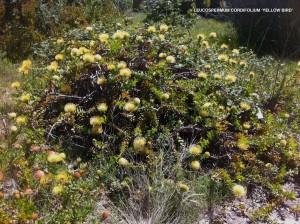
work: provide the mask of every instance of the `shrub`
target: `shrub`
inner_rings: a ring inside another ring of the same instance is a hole
[[[299,119],[294,112],[287,113],[281,101],[288,94],[296,103],[298,99],[293,97],[300,93],[286,94],[293,84],[290,78],[283,80],[285,88],[280,88],[276,109],[269,111],[266,103],[272,99],[264,87],[272,88],[278,85],[278,77],[273,76],[275,68],[280,75],[286,69],[275,66],[276,62],[269,58],[259,59],[251,52],[247,52],[244,48],[231,49],[226,45],[218,42],[218,33],[212,32],[208,37],[202,34],[187,45],[183,45],[181,37],[176,35],[176,27],[164,25],[141,28],[129,28],[125,31],[121,23],[111,27],[93,26],[74,31],[75,38],[56,41],[52,48],[58,51],[51,62],[35,66],[26,59],[19,69],[25,79],[15,96],[23,113],[12,119],[18,130],[12,133],[12,139],[18,139],[22,147],[12,158],[12,166],[7,168],[17,179],[21,188],[38,186],[36,194],[50,205],[58,204],[61,209],[67,207],[68,203],[74,203],[82,197],[85,203],[75,205],[81,213],[75,213],[70,206],[64,212],[51,205],[56,222],[82,221],[90,211],[94,195],[100,195],[92,190],[100,186],[102,192],[109,192],[113,199],[119,198],[120,192],[129,195],[128,186],[138,187],[140,181],[134,179],[135,174],[143,173],[151,186],[156,180],[158,167],[164,171],[162,176],[166,179],[172,179],[180,191],[187,192],[194,189],[193,183],[207,173],[216,189],[220,184],[224,189],[223,196],[234,183],[245,186],[249,195],[253,186],[263,186],[267,194],[278,202],[293,198],[295,194],[282,191],[281,184],[287,177],[295,175],[299,170],[298,125]],[[33,170],[41,170],[46,173],[46,177],[39,180],[33,179]],[[36,207],[43,214],[48,208],[38,201]],[[163,160],[161,156],[167,156],[168,160]],[[167,161],[159,166],[160,161]]]

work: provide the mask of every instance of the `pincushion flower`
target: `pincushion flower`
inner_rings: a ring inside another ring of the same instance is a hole
[[[99,85],[103,85],[106,81],[107,79],[103,76],[99,77],[97,80],[97,84]]]
[[[24,102],[28,102],[29,101],[31,97],[30,94],[23,94],[20,98],[21,101]]]
[[[217,36],[216,32],[211,32],[209,36],[211,38],[216,38]]]
[[[79,51],[80,55],[85,54],[83,53],[88,53],[91,51],[85,47],[79,47]]]
[[[143,149],[146,143],[146,139],[143,137],[138,137],[136,138],[135,138],[133,143],[134,149],[139,150]]]
[[[225,54],[221,54],[218,56],[218,60],[222,62],[227,62],[228,60],[228,56]]]
[[[55,180],[59,182],[65,182],[69,180],[70,179],[70,175],[65,172],[61,172],[59,173],[55,176]]]
[[[97,105],[97,108],[98,110],[103,112],[107,111],[108,107],[106,103],[101,103]]]
[[[298,63],[298,66],[300,66],[300,60]]]
[[[27,75],[28,74],[32,64],[33,63],[29,60],[25,60],[22,62],[22,66],[18,68],[18,71],[22,73]]]
[[[64,186],[62,185],[57,185],[59,186],[55,186],[52,190],[52,194],[55,195],[59,195],[63,192],[64,188]]]
[[[201,150],[200,146],[196,145],[191,145],[188,150],[190,154],[195,155],[200,155],[201,151],[202,153],[202,148]]]
[[[92,63],[96,60],[95,59],[94,55],[93,55],[89,53],[85,53],[82,57],[83,61],[90,63]]]
[[[120,158],[118,161],[118,164],[121,166],[128,166],[129,164],[128,160],[124,158]]]
[[[243,60],[238,63],[242,66],[247,66],[247,62]]]
[[[198,75],[198,77],[202,79],[206,79],[207,77],[207,73],[203,72],[199,72]]]
[[[72,48],[71,51],[71,55],[74,55],[79,56],[81,53],[79,49],[77,48]]]
[[[90,124],[93,126],[100,126],[103,122],[103,120],[104,122],[103,117],[98,116],[94,116],[90,118]]]
[[[212,76],[216,79],[219,80],[223,77],[219,74],[217,73]]]
[[[156,31],[156,30],[155,26],[149,26],[147,30],[149,33],[155,33]]]
[[[238,61],[234,59],[229,59],[229,63],[232,64],[238,64]]]
[[[121,31],[119,30],[113,34],[113,38],[118,39],[122,39],[129,36],[129,33],[125,31]]]
[[[16,132],[18,130],[17,126],[13,126],[15,125],[11,126],[10,130],[13,132]]]
[[[159,56],[159,58],[163,58],[167,56],[167,54],[165,53],[160,53]]]
[[[57,71],[58,67],[58,63],[55,61],[53,62],[48,66],[47,67],[48,70],[51,71]]]
[[[64,59],[64,55],[62,54],[58,54],[55,56],[55,60],[60,61],[58,60],[63,60]]]
[[[210,48],[210,46],[208,42],[206,41],[202,41],[202,43],[201,43],[203,47],[207,48],[206,49]]]
[[[16,118],[17,114],[14,112],[12,112],[7,115],[11,118]]]
[[[130,77],[132,72],[131,71],[129,68],[123,68],[119,71],[119,75],[123,77]]]
[[[183,183],[180,183],[179,186],[180,190],[184,192],[190,191],[189,190],[189,186]]]
[[[99,35],[99,40],[103,43],[107,43],[109,38],[109,35],[105,33]]]
[[[118,68],[123,69],[121,68],[126,68],[127,66],[126,62],[122,61],[118,63],[117,66]]]
[[[117,67],[113,64],[109,64],[107,67],[108,70],[112,70],[116,68]]]
[[[95,57],[93,58],[97,61],[103,60],[102,59],[101,55],[97,54],[93,56]]]
[[[67,112],[74,112],[76,109],[76,105],[73,103],[67,103],[64,107],[64,111]]]
[[[163,34],[159,34],[158,38],[161,40],[165,40],[165,36]]]
[[[238,49],[233,49],[232,52],[234,55],[239,55],[239,53],[240,53]]]
[[[190,167],[194,170],[199,170],[201,167],[200,162],[196,160],[194,162],[193,160],[190,164]]]
[[[18,116],[16,119],[16,124],[21,125],[26,123],[27,122],[27,118],[23,116]]]
[[[245,110],[249,110],[251,107],[248,103],[244,102],[241,102],[240,105],[241,109]]]
[[[89,26],[85,28],[87,31],[92,31],[93,29],[93,27]]]
[[[90,41],[89,45],[91,48],[95,46],[96,42],[93,40],[91,41]]]
[[[227,49],[228,47],[228,45],[224,44],[223,44],[219,47],[222,49]]]
[[[47,158],[48,162],[53,163],[55,163],[63,161],[66,157],[65,153],[59,153],[51,151],[48,155]]]
[[[136,39],[138,41],[142,41],[143,39],[143,37],[141,36],[137,36]]]
[[[127,102],[124,107],[124,111],[125,110],[129,112],[133,112],[137,109],[136,105],[130,102]]]
[[[231,83],[235,82],[237,78],[235,77],[237,76],[231,75],[227,75],[225,78],[225,80],[229,82],[230,83]]]
[[[175,57],[173,56],[167,56],[166,59],[167,62],[170,63],[175,63]]]
[[[11,85],[11,88],[18,89],[20,86],[21,85],[20,82],[16,81],[17,82],[13,82]]]
[[[251,125],[247,122],[243,124],[243,127],[246,129],[250,129]]]
[[[165,24],[161,24],[160,27],[160,31],[162,32],[166,32],[167,31],[169,27]]]
[[[58,38],[56,42],[58,43],[56,44],[61,44],[65,41],[64,40],[63,38],[59,38],[59,40]]]
[[[197,38],[201,40],[204,40],[205,38],[205,34],[201,33],[197,35]]]
[[[241,197],[245,196],[246,192],[245,188],[242,186],[237,184],[233,186],[232,191],[237,197]]]

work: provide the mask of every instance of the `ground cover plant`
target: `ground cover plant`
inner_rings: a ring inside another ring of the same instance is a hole
[[[298,174],[299,164],[299,92],[298,88],[299,68],[294,62],[286,67],[270,57],[258,58],[254,53],[243,48],[233,48],[221,40],[216,32],[202,33],[187,39],[185,33],[175,26],[167,24],[148,24],[144,27],[126,26],[127,22],[108,26],[97,24],[68,32],[60,38],[43,43],[44,50],[35,51],[40,55],[40,62],[34,63],[28,59],[24,60],[19,67],[17,76],[11,83],[14,101],[17,105],[14,111],[6,111],[7,125],[4,136],[5,140],[1,147],[1,211],[1,223],[35,221],[39,223],[107,223],[140,223],[147,220],[157,223],[192,223],[200,219],[218,203],[226,197],[246,197],[257,187],[262,187],[270,202],[265,209],[254,215],[253,219],[268,220],[267,213],[279,206],[285,201],[295,199],[296,195],[281,188],[284,181]],[[157,210],[157,198],[163,198],[164,203]],[[139,203],[145,206],[135,210]]]

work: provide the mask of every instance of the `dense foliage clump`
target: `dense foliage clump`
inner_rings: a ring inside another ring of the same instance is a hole
[[[57,51],[51,61],[39,66],[32,65],[31,60],[25,60],[19,69],[22,82],[17,81],[11,86],[17,90],[14,95],[23,113],[9,113],[13,123],[11,127],[12,137],[22,148],[17,156],[13,156],[13,165],[6,171],[15,173],[22,189],[34,189],[35,194],[29,194],[28,199],[35,201],[30,211],[21,211],[24,220],[36,210],[40,213],[48,209],[36,200],[37,196],[55,205],[53,212],[58,215],[60,208],[67,208],[62,215],[54,219],[62,222],[84,220],[91,211],[93,195],[99,196],[99,192],[94,191],[95,186],[100,187],[100,191],[117,198],[120,193],[134,198],[134,202],[145,200],[153,194],[160,195],[159,186],[171,186],[174,204],[169,209],[173,221],[181,218],[172,216],[180,210],[192,209],[193,204],[183,206],[192,195],[182,198],[190,192],[206,193],[212,197],[214,190],[219,189],[224,197],[232,187],[235,196],[242,197],[255,186],[264,186],[266,194],[275,200],[274,207],[284,199],[293,199],[295,195],[282,189],[281,184],[286,178],[298,173],[300,159],[297,133],[299,121],[296,115],[300,108],[281,103],[290,97],[294,105],[298,103],[296,90],[292,91],[295,77],[290,79],[285,76],[285,68],[275,67],[276,62],[270,58],[257,59],[254,54],[243,49],[231,49],[228,45],[218,42],[217,33],[213,32],[208,36],[201,34],[194,40],[183,44],[184,40],[175,27],[163,24],[134,29],[123,29],[123,24],[105,30],[102,26],[90,26],[83,30],[77,30],[72,39],[56,39],[51,50]],[[83,196],[85,203],[76,205],[80,213],[75,215],[68,203],[74,203]],[[137,195],[131,195],[130,186],[138,190]],[[270,80],[269,73],[278,73]],[[89,181],[83,182],[82,177]]]

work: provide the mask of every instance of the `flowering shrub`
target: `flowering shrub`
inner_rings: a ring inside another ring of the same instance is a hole
[[[264,94],[264,90],[259,89],[257,83],[263,84],[260,75],[271,70],[274,66],[257,66],[261,60],[256,58],[254,54],[243,49],[233,49],[222,43],[218,43],[218,35],[214,32],[207,37],[201,34],[188,45],[184,45],[174,31],[177,28],[163,24],[139,29],[118,30],[99,28],[92,26],[80,31],[78,35],[86,38],[68,39],[58,39],[54,48],[58,50],[50,62],[40,66],[33,66],[29,60],[25,60],[19,69],[23,82],[16,80],[12,86],[17,89],[15,96],[23,113],[17,114],[11,113],[13,137],[22,143],[22,150],[14,160],[12,169],[17,173],[20,184],[23,188],[37,186],[35,194],[51,203],[56,203],[65,208],[67,203],[75,203],[81,196],[88,201],[76,207],[82,209],[76,216],[69,210],[64,211],[64,219],[55,219],[62,222],[68,220],[77,221],[85,218],[90,208],[87,204],[95,185],[114,194],[124,189],[131,184],[139,184],[132,174],[142,171],[148,175],[150,186],[155,179],[158,164],[162,164],[163,176],[177,186],[182,195],[195,190],[195,185],[189,185],[189,180],[195,180],[207,172],[215,183],[223,183],[238,196],[245,196],[251,189],[246,188],[250,182],[265,187],[267,193],[279,200],[294,198],[293,193],[283,191],[280,185],[287,176],[292,176],[298,172],[300,158],[297,133],[297,119],[293,112],[288,113],[283,109],[275,109],[268,104],[274,98]],[[37,206],[41,213],[45,208],[37,201]],[[80,182],[84,177],[91,177],[88,182]],[[278,106],[282,98],[279,92],[277,102]],[[167,157],[166,162],[162,163],[163,155]],[[51,195],[52,199],[45,196],[45,192]],[[271,60],[261,59],[273,65]],[[294,117],[296,122],[291,120],[290,116]],[[176,176],[170,170],[176,170]]]

